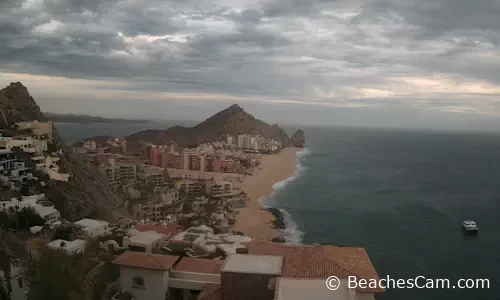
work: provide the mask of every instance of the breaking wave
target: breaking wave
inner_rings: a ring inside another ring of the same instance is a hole
[[[302,238],[304,234],[299,228],[298,225],[291,214],[285,209],[276,207],[273,205],[272,196],[274,196],[285,188],[288,184],[292,182],[301,176],[307,169],[307,167],[301,164],[302,159],[312,153],[310,149],[304,147],[304,149],[296,153],[296,168],[293,175],[273,185],[273,195],[270,197],[265,197],[260,199],[261,206],[266,209],[270,209],[273,208],[278,210],[280,215],[278,218],[285,224],[284,229],[281,229],[281,236],[285,239],[287,243],[295,244],[299,244],[302,242]]]

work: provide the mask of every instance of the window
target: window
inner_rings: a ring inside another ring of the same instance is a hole
[[[142,277],[134,276],[132,279],[132,286],[135,287],[141,288],[145,288],[145,286],[144,279]]]

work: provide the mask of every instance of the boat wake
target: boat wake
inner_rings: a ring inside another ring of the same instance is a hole
[[[296,162],[297,160],[296,168],[292,176],[289,177],[282,181],[278,182],[273,185],[273,194],[269,197],[265,197],[260,199],[261,206],[265,209],[271,210],[273,211],[278,223],[284,224],[283,228],[278,228],[281,232],[281,236],[285,239],[286,243],[297,244],[301,244],[304,232],[302,232],[293,217],[293,215],[284,208],[274,206],[277,204],[273,201],[277,194],[284,190],[286,186],[301,176],[307,169],[307,167],[301,164],[302,159],[312,153],[309,148],[304,148],[304,149],[296,153]]]

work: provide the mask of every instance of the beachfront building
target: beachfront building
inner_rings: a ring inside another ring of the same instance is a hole
[[[220,181],[222,182],[218,182],[211,184],[207,184],[207,193],[208,193],[214,197],[218,197],[226,195],[231,195],[233,192],[233,186],[231,182],[225,181]]]
[[[175,189],[180,192],[184,192],[191,195],[195,194],[199,194],[205,190],[205,186],[202,182],[191,180],[180,180],[175,183]]]

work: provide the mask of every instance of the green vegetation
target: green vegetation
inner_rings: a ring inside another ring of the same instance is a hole
[[[24,208],[20,209],[19,207],[10,207],[8,213],[4,212],[0,212],[0,225],[4,228],[9,228],[19,230],[26,230],[33,226],[43,226],[45,222],[32,208]]]
[[[84,300],[101,299],[107,290],[106,282],[108,277],[111,272],[111,256],[105,254],[100,251],[98,241],[89,241],[85,249],[82,254],[68,255],[61,251],[52,250],[48,248],[42,249],[41,254],[38,260],[29,260],[26,265],[26,271],[25,276],[29,285],[29,290],[27,296],[27,300]]]

